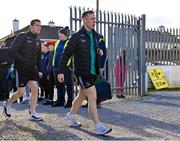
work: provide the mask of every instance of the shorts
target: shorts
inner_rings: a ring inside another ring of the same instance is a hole
[[[79,83],[82,89],[86,89],[92,87],[94,85],[95,85],[96,76],[95,78],[95,76],[89,77],[85,77],[77,76],[78,83]]]
[[[39,77],[38,72],[32,72],[34,73],[30,72],[23,73],[23,71],[18,71],[17,69],[18,77],[18,87],[25,87],[29,81],[35,81],[39,82]]]

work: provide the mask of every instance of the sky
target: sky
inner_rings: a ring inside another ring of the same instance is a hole
[[[28,25],[32,19],[39,18],[43,25],[47,25],[50,20],[54,21],[56,26],[64,26],[69,25],[69,7],[72,6],[83,7],[87,7],[96,9],[96,0],[1,0],[0,15],[0,38],[1,38],[11,33],[12,27],[12,22],[15,18],[19,20],[19,27],[20,29]],[[179,10],[180,0],[99,0],[99,9],[109,11],[115,12],[119,12],[123,14],[132,14],[136,16],[140,16],[144,13],[146,16],[146,28],[156,28],[162,25],[168,28],[180,28],[180,18],[178,10]]]

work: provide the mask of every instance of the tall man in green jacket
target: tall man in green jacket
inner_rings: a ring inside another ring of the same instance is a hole
[[[64,70],[69,58],[73,55],[74,57],[75,74],[81,87],[79,95],[77,96],[73,102],[72,108],[71,109],[69,113],[67,113],[67,121],[69,122],[70,126],[76,126],[77,128],[81,124],[77,122],[74,117],[77,111],[81,105],[83,101],[87,96],[88,102],[88,108],[95,125],[95,133],[99,135],[103,135],[109,133],[112,129],[104,126],[100,121],[98,116],[96,102],[96,91],[94,83],[95,83],[96,77],[99,73],[98,54],[102,51],[98,51],[98,34],[94,29],[96,23],[96,19],[95,15],[93,11],[85,11],[82,15],[83,25],[81,29],[77,32],[71,36],[68,43],[66,48],[64,51],[60,61],[60,69],[58,77],[58,79],[61,83],[64,82]]]

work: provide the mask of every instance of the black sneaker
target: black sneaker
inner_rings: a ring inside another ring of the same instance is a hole
[[[117,98],[121,99],[122,98],[126,98],[125,95],[121,94],[122,95],[117,95]]]
[[[11,117],[11,106],[6,106],[6,103],[4,103],[3,108],[3,115],[6,117]]]
[[[59,102],[56,102],[52,104],[52,107],[64,107],[64,104],[63,104]]]
[[[47,101],[42,104],[44,105],[52,105],[52,101],[48,100]]]
[[[101,103],[97,103],[97,108],[101,108]]]
[[[121,98],[126,98],[125,95],[121,94]]]
[[[1,96],[0,101],[4,101],[4,97],[3,99]]]
[[[85,103],[87,104],[80,106],[83,108],[88,108],[88,103]]]
[[[67,104],[66,103],[65,108],[71,108],[72,106],[72,104]]]
[[[12,102],[14,103],[18,103],[17,99],[16,101]]]
[[[38,97],[38,102],[40,102],[45,98],[40,97]]]

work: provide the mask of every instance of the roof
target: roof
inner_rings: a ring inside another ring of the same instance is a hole
[[[42,25],[44,26],[41,26],[41,33],[38,35],[40,39],[57,39],[55,40],[59,39],[58,34],[58,30],[62,28],[63,27],[57,26],[51,27],[46,25]]]
[[[42,25],[41,27],[41,31],[39,35],[37,36],[42,40],[55,40],[59,39],[58,34],[58,30],[62,28],[61,26],[54,26]],[[11,41],[13,37],[14,38],[18,33],[22,32],[27,31],[29,30],[29,26],[27,26],[19,30],[14,33],[8,35],[0,39],[0,43],[7,41],[9,42],[10,39]]]
[[[150,42],[162,42],[166,41],[167,42],[172,42],[169,40],[173,40],[172,39],[177,41],[180,42],[180,40],[178,36],[178,35],[173,34],[171,31],[156,30],[154,29],[155,30],[150,29],[152,30],[147,29],[145,35],[146,33],[145,39],[147,43],[147,41]]]

